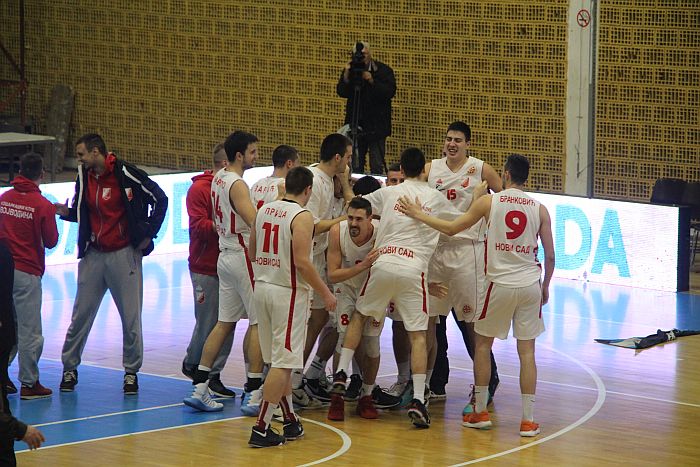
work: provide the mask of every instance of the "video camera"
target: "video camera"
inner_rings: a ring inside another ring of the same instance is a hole
[[[356,42],[355,49],[352,55],[350,67],[350,75],[349,79],[351,83],[359,85],[362,84],[362,76],[365,71],[367,71],[367,66],[365,62],[365,58],[363,53],[364,45],[362,42]]]

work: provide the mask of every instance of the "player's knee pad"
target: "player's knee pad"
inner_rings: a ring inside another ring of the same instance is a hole
[[[363,343],[366,355],[370,358],[378,358],[380,355],[380,341],[379,336],[363,336]]]

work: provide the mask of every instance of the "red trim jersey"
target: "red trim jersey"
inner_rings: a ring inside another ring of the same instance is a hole
[[[317,166],[309,167],[314,176],[312,194],[305,208],[312,213],[314,220],[315,225],[321,220],[328,220],[333,218],[334,185],[333,178],[329,176]],[[314,255],[320,254],[326,251],[328,244],[328,232],[314,236],[313,251]]]
[[[398,210],[399,205],[398,200],[401,196],[406,196],[412,200],[419,198],[424,212],[429,215],[451,220],[457,217],[461,213],[454,209],[441,193],[434,189],[429,187],[427,183],[408,179],[404,183],[394,186],[385,187],[363,197],[371,203],[373,212],[379,215],[381,219],[377,234],[375,245],[379,249],[380,255],[375,264],[391,263],[401,267],[410,267],[420,271],[427,271],[429,261],[435,250],[439,236],[438,231],[424,224],[405,215]]]
[[[483,161],[473,157],[468,157],[466,161],[458,171],[454,172],[448,167],[446,158],[436,159],[431,162],[431,167],[428,176],[428,184],[440,191],[455,208],[462,212],[466,212],[471,204],[474,189],[482,180]],[[482,219],[470,228],[456,234],[454,238],[484,241],[486,222]]]
[[[339,223],[339,240],[342,263],[342,268],[350,268],[364,259],[374,246],[379,226],[379,223],[376,219],[371,221],[374,227],[372,236],[363,246],[358,246],[354,243],[350,234],[347,220]],[[366,281],[369,270],[368,269],[353,277],[341,282],[354,290],[359,291],[362,286]]]
[[[255,223],[256,243],[256,248],[253,265],[255,280],[295,289],[296,288],[310,289],[309,286],[297,272],[293,253],[291,224],[295,217],[306,209],[295,202],[286,200],[278,200],[264,205],[258,212]]]
[[[244,184],[247,190],[247,185],[241,176],[234,172],[223,169],[217,172],[212,181],[211,189],[211,193],[214,212],[214,220],[219,238],[219,247],[221,251],[227,249],[239,251],[247,249],[250,231],[250,229],[242,217],[235,210],[231,203],[229,193],[233,184],[239,182]]]
[[[278,199],[278,185],[284,181],[284,178],[269,176],[260,179],[251,186],[251,200],[258,211],[263,205]]]
[[[505,287],[516,288],[526,287],[540,280],[541,272],[541,266],[537,258],[538,244],[538,235],[540,224],[540,203],[528,196],[521,190],[511,188],[492,195],[491,206],[488,225],[488,236],[486,244],[486,274],[487,280]]]
[[[54,205],[41,195],[39,187],[32,181],[18,174],[12,182],[14,188],[0,195],[0,240],[4,241],[14,259],[15,269],[32,275],[41,276],[45,270],[45,248],[54,248],[58,241],[58,235]]]

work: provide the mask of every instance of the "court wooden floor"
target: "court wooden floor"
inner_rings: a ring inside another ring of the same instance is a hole
[[[49,266],[44,282],[44,323],[45,349],[40,366],[42,383],[56,392],[50,400],[22,401],[11,395],[12,410],[21,418],[40,427],[48,437],[46,447],[34,452],[18,452],[18,461],[21,466],[189,466],[248,465],[281,466],[308,465],[465,465],[469,464],[537,466],[584,465],[700,465],[700,438],[695,424],[700,417],[700,336],[690,336],[640,352],[594,343],[593,338],[624,338],[655,333],[657,329],[700,329],[700,295],[670,293],[565,280],[554,280],[550,304],[543,311],[547,331],[538,340],[537,354],[539,370],[535,415],[543,431],[537,438],[524,439],[519,436],[520,402],[515,341],[497,342],[494,348],[501,379],[492,414],[494,429],[485,432],[461,427],[461,414],[472,379],[471,363],[452,319],[448,326],[450,370],[447,401],[431,403],[432,427],[427,430],[414,429],[402,409],[382,412],[379,420],[363,420],[353,414],[354,404],[346,404],[346,422],[329,422],[324,411],[302,411],[306,437],[281,447],[259,450],[246,446],[253,420],[239,414],[240,399],[224,401],[225,411],[217,414],[195,413],[180,402],[191,386],[178,371],[193,325],[191,287],[184,255],[161,255],[147,258],[144,264],[145,286],[144,324],[145,356],[138,397],[123,397],[121,390],[121,324],[109,295],[105,298],[84,353],[76,393],[58,393],[61,347],[70,316],[75,288],[76,265]],[[240,387],[244,380],[240,346],[245,327],[241,325],[236,334],[234,350],[222,378],[229,386]],[[385,327],[379,383],[389,387],[395,380],[396,368],[391,350],[391,329]],[[16,383],[16,363],[10,373]]]

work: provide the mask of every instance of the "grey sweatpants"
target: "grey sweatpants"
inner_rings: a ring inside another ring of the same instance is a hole
[[[219,294],[219,277],[190,272],[193,288],[195,321],[195,325],[184,361],[185,365],[196,369],[200,361],[204,343],[218,320]],[[226,362],[232,347],[234,333],[230,333],[226,338],[212,367],[210,375],[216,375],[220,374]]]
[[[64,371],[76,369],[81,361],[81,356],[98,310],[105,293],[109,289],[121,318],[123,331],[123,365],[126,371],[136,373],[142,365],[143,359],[142,313],[143,293],[142,252],[129,246],[113,252],[101,252],[90,248],[78,264],[77,293],[73,309],[71,323],[68,329],[62,352],[62,359]]]
[[[14,269],[14,277],[13,296],[15,308],[17,327],[17,344],[12,350],[10,357],[10,364],[19,352],[19,379],[22,384],[29,387],[33,386],[39,378],[38,362],[43,350],[44,339],[42,333],[41,309],[42,295],[41,277]]]

